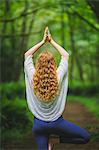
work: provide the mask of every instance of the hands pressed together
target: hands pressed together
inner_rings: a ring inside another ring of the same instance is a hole
[[[52,38],[50,33],[48,27],[46,27],[44,33],[43,41],[44,43],[49,42],[51,42]]]
[[[59,53],[67,59],[69,58],[69,54],[70,53],[66,52],[66,50],[55,41],[53,39],[51,36],[50,32],[49,31],[48,27],[46,27],[44,31],[44,33],[43,40],[35,45],[26,52],[25,53],[25,59],[28,55],[33,54],[44,44],[44,43],[49,42],[53,47],[59,51]]]

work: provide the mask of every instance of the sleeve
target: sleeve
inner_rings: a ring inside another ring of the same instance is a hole
[[[23,58],[25,59],[24,62],[24,71],[29,80],[31,81],[34,71],[35,73],[35,68],[34,63],[32,57],[34,55],[30,55],[26,57]]]
[[[62,82],[64,75],[67,75],[68,69],[68,60],[63,56],[61,56],[61,60],[58,67],[57,72],[58,78],[60,83],[61,82]]]

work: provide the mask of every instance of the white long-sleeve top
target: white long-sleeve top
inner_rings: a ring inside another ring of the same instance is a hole
[[[34,74],[36,69],[35,68],[33,58],[32,60],[33,55],[28,55],[30,56],[24,57],[24,68],[25,78],[26,92],[26,96],[27,102],[29,109],[35,117],[41,120],[46,121],[54,121],[59,118],[62,114],[64,110],[66,101],[68,86],[68,61],[65,57],[61,56],[61,60],[57,69],[57,73],[59,82],[61,86],[60,88],[60,92],[58,96],[56,97],[54,101],[48,103],[42,102],[38,99],[34,93],[33,88],[31,86],[31,81],[33,77],[33,73]]]

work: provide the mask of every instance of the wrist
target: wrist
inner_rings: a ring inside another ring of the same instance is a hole
[[[43,45],[45,42],[45,40],[40,41],[42,42]]]
[[[53,43],[54,40],[51,38],[49,42],[52,43]]]

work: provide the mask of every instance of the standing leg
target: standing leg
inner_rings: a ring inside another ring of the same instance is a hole
[[[48,150],[48,146],[49,136],[50,135],[46,134],[45,129],[45,122],[40,120],[36,118],[34,118],[34,122],[33,126],[32,131],[34,135],[35,141],[37,145],[37,149],[40,150]]]
[[[62,119],[62,121],[58,123],[58,125],[56,127],[56,134],[57,132],[60,136],[60,143],[65,143],[80,144],[86,144],[90,139],[90,134],[83,128],[81,128],[81,127],[66,120]]]
[[[38,150],[48,150],[48,136],[43,134],[44,135],[40,134],[35,134],[35,140],[37,144]]]

